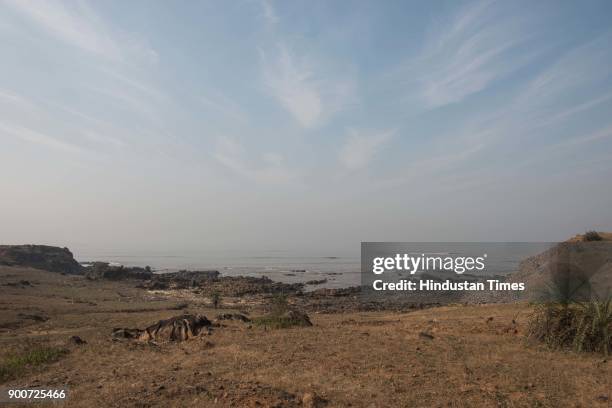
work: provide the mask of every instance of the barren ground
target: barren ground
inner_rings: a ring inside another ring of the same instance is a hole
[[[157,321],[188,311],[205,315],[212,320],[218,313],[244,311],[254,316],[262,312],[257,303],[248,299],[224,299],[226,309],[212,310],[208,300],[187,292],[148,292],[126,283],[88,281],[81,277],[20,268],[0,267],[0,362],[13,354],[45,344],[65,348],[69,352],[57,362],[29,368],[1,385],[20,387],[70,387],[69,399],[63,406],[103,406],[126,407],[171,406],[180,407],[201,406],[304,406],[311,394],[325,400],[328,407],[477,407],[609,407],[612,400],[612,363],[600,355],[553,351],[526,341],[524,335],[529,306],[525,304],[439,307],[402,313],[387,312],[310,314],[314,327],[270,330],[235,321],[222,321],[223,327],[214,328],[212,333],[182,343],[157,345],[111,341],[110,332],[115,327],[144,327]],[[77,335],[88,342],[84,345],[70,344],[69,336]]]

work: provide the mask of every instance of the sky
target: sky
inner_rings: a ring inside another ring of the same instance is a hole
[[[360,241],[556,241],[590,229],[612,231],[612,3],[608,1],[481,1],[303,1],[243,0],[221,1],[65,1],[0,0],[0,244],[43,243],[83,250],[112,249],[164,251],[235,250],[358,251]]]

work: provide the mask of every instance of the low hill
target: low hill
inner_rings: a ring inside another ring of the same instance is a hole
[[[518,271],[509,276],[508,281],[513,282],[524,282],[527,288],[527,297],[531,299],[541,299],[542,295],[563,292],[573,293],[577,299],[595,296],[604,297],[612,293],[612,233],[597,232],[597,236],[602,239],[594,240],[588,237],[590,233],[576,235],[567,241],[562,242],[539,254],[525,259],[521,263]],[[580,283],[588,281],[586,285]]]
[[[82,274],[82,266],[74,259],[73,255],[68,248],[63,248],[44,245],[0,245],[0,265],[30,267],[54,272],[58,272],[70,274]]]

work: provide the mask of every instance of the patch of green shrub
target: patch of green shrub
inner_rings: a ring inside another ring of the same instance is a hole
[[[612,347],[612,298],[609,297],[603,301],[593,299],[588,302],[574,302],[565,304],[553,302],[542,304],[537,306],[529,321],[528,333],[529,337],[543,342],[552,348],[558,349],[563,348],[570,348],[580,352],[601,352],[608,356]]]
[[[23,373],[28,367],[34,367],[57,361],[68,352],[66,349],[46,346],[37,346],[18,354],[10,354],[4,357],[0,362],[0,383],[17,377]]]

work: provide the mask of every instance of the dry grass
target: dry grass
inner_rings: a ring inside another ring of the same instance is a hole
[[[13,386],[42,385],[49,387],[69,386],[71,392],[65,407],[111,406],[118,407],[152,406],[201,407],[302,406],[301,399],[305,393],[315,393],[328,401],[327,407],[535,407],[606,407],[611,394],[612,364],[598,355],[562,352],[525,341],[528,317],[532,310],[527,304],[467,306],[449,306],[406,313],[379,312],[311,315],[313,327],[269,330],[235,321],[223,321],[224,327],[215,328],[212,333],[180,344],[147,345],[110,341],[112,327],[140,327],[177,314],[169,308],[177,303],[177,298],[146,298],[145,292],[114,284],[101,285],[58,276],[56,281],[33,272],[26,279],[41,282],[30,289],[0,286],[0,321],[14,321],[18,313],[44,312],[50,320],[0,331],[0,348],[14,350],[26,339],[44,340],[55,346],[66,344],[69,336],[79,335],[89,343],[83,346],[71,346],[70,353],[52,365],[29,371],[5,384]],[[212,309],[207,299],[189,302],[189,311],[212,317],[225,310]],[[129,313],[112,311],[145,308],[151,301],[157,310]],[[71,303],[64,296],[85,299],[97,304]],[[223,305],[240,302],[228,298]],[[421,331],[431,334],[433,338],[420,336]],[[3,278],[0,268],[0,279],[20,279],[24,277]],[[255,316],[263,310],[250,310]]]

